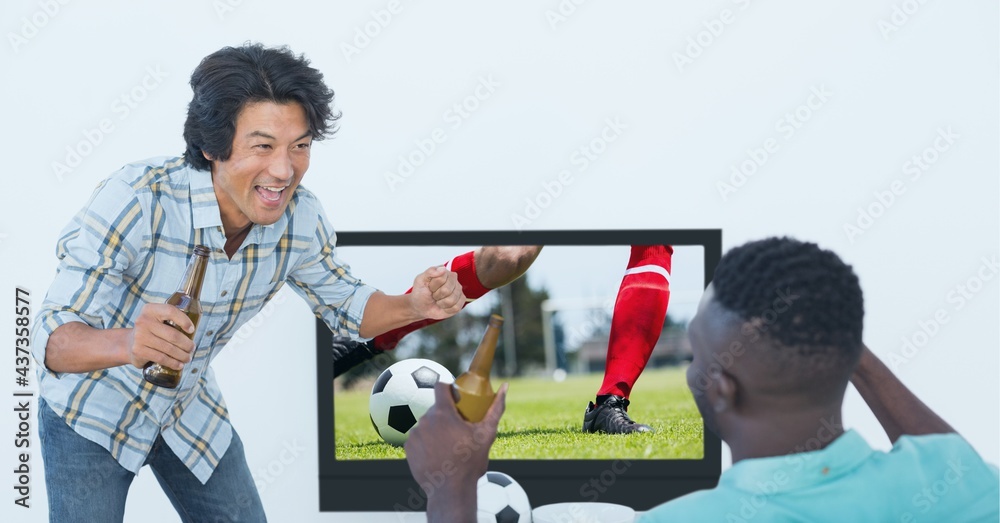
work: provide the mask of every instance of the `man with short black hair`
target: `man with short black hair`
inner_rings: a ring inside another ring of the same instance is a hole
[[[751,517],[764,521],[998,521],[998,467],[985,463],[968,443],[908,390],[862,343],[863,297],[858,280],[852,269],[831,252],[812,244],[785,238],[770,238],[734,248],[723,257],[688,329],[694,357],[688,371],[688,383],[707,427],[726,441],[732,450],[733,467],[722,473],[717,488],[695,492],[656,507],[639,518],[642,523],[677,521],[743,521]],[[481,431],[492,441],[505,404],[505,385],[484,421],[473,425],[457,416],[446,386],[439,386],[436,403],[413,430],[405,446],[412,476],[421,483],[459,443]],[[486,472],[488,449],[475,446],[477,453],[468,460],[457,460],[460,469],[428,497],[428,522],[474,521],[476,479]],[[852,381],[895,444],[891,453],[874,451],[855,431],[843,429],[841,410],[848,381]],[[926,495],[947,486],[947,495]],[[745,512],[746,503],[752,503],[753,515]]]
[[[325,84],[321,73],[287,49],[250,44],[222,49],[205,58],[190,77],[193,94],[184,128],[185,156],[153,159],[129,164],[100,183],[86,206],[67,227],[56,245],[60,265],[36,321],[33,353],[40,373],[40,430],[51,521],[122,522],[128,489],[136,473],[147,463],[183,521],[265,521],[264,511],[242,447],[209,364],[237,331],[287,282],[339,336],[364,340],[416,321],[447,318],[458,312],[466,300],[453,271],[434,266],[416,277],[411,294],[390,297],[359,281],[336,255],[336,237],[317,198],[299,184],[309,165],[312,142],[330,135],[337,116],[332,110],[333,93]],[[211,249],[201,294],[202,314],[197,329],[182,311],[164,302],[178,286],[188,259],[197,244]],[[150,361],[184,372],[177,389],[163,389],[144,381],[141,368]],[[165,321],[193,336],[191,340]]]

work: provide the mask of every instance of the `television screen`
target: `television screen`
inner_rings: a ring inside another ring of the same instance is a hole
[[[511,474],[526,490],[533,505],[571,501],[619,502],[642,510],[688,492],[714,486],[720,472],[719,440],[706,431],[686,383],[685,370],[692,354],[685,330],[721,254],[721,231],[643,230],[635,231],[427,232],[338,233],[338,255],[365,282],[393,295],[407,291],[415,276],[430,266],[466,262],[470,252],[538,253],[521,277],[472,299],[457,316],[389,337],[393,348],[359,363],[333,369],[332,335],[324,323],[317,321],[321,511],[424,511],[425,494],[410,477],[401,443],[434,393],[421,385],[419,377],[450,380],[467,370],[492,314],[504,317],[492,362],[491,388],[510,382],[507,407],[490,454],[490,469]],[[600,391],[622,387],[620,380],[631,381],[628,414],[637,422],[650,426],[652,432],[626,435],[584,432],[584,412]],[[636,262],[632,246],[671,245],[670,264]],[[639,291],[631,284],[632,302],[615,307],[620,287],[628,269],[651,288]],[[629,379],[606,371],[611,341],[617,345],[615,370],[638,377]],[[642,302],[653,298],[668,302],[661,326],[655,304]],[[648,318],[638,326],[630,313]],[[625,349],[629,342],[647,349]]]

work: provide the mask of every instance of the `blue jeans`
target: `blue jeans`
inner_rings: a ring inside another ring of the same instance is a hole
[[[127,493],[135,475],[121,466],[105,448],[79,435],[43,401],[39,400],[39,429],[48,495],[50,522],[123,522]],[[203,485],[174,454],[161,437],[157,437],[145,461],[184,522],[261,522],[266,520],[257,489],[246,462],[242,443],[234,430],[231,444],[207,483]],[[163,507],[143,507],[148,514],[158,514]],[[144,519],[141,513],[135,520]]]

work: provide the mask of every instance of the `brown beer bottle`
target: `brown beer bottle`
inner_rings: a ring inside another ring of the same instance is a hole
[[[200,295],[210,251],[207,247],[199,245],[194,248],[194,253],[187,266],[184,278],[179,289],[165,302],[177,307],[189,317],[196,330],[202,313],[200,301]],[[143,375],[146,381],[155,385],[173,389],[179,385],[181,377],[181,371],[162,366],[151,361],[143,367]],[[188,338],[193,339],[194,333],[189,334],[169,321],[164,322],[174,327]]]
[[[482,420],[493,401],[495,394],[490,383],[490,375],[501,326],[504,320],[500,315],[492,314],[487,329],[475,353],[468,371],[457,377],[452,387],[453,397],[455,398],[457,410],[466,420],[474,423]]]

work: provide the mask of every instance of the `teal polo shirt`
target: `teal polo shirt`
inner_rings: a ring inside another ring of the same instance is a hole
[[[883,522],[904,523],[927,522],[997,522],[1000,518],[1000,496],[997,467],[984,462],[971,446],[957,434],[944,434],[900,437],[890,452],[875,451],[855,431],[847,431],[824,449],[782,456],[742,460],[723,473],[716,489],[695,492],[656,507],[638,518],[638,523],[658,523],[692,521],[733,522]]]

